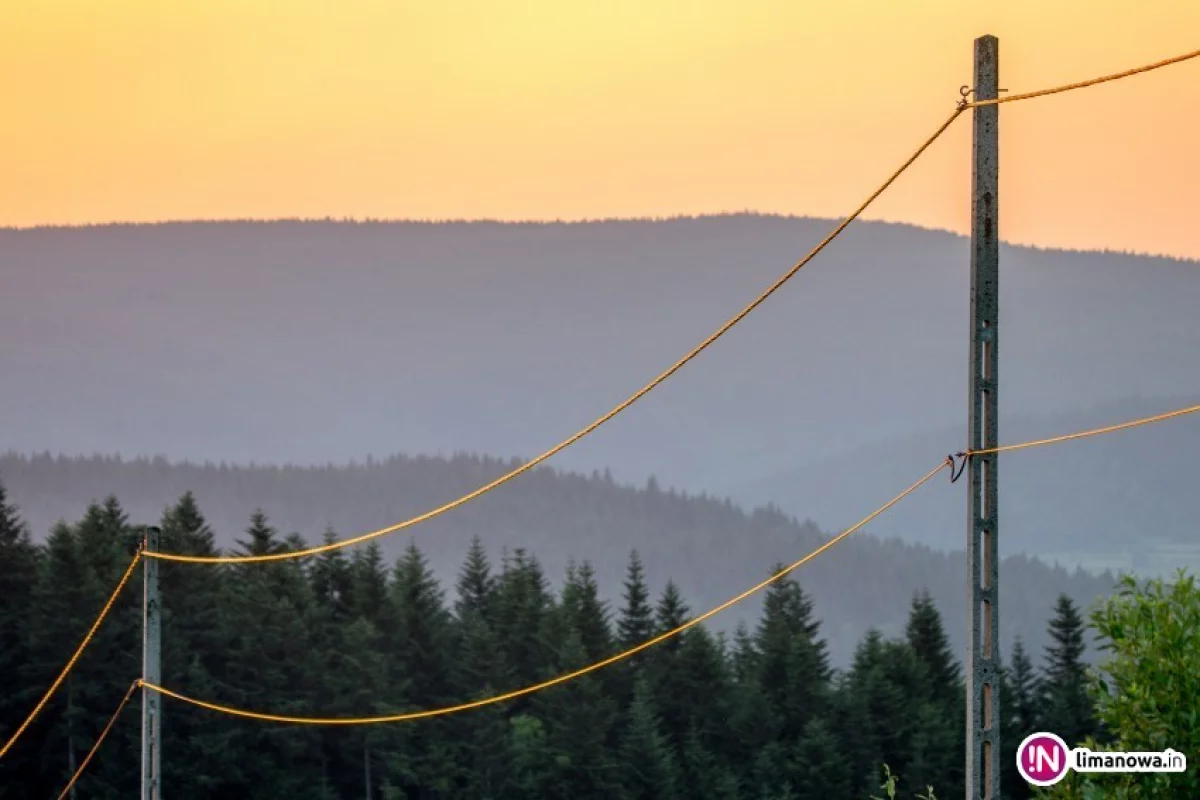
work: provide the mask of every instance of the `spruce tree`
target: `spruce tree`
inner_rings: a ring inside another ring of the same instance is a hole
[[[315,599],[303,565],[292,560],[234,565],[226,584],[225,639],[222,668],[216,672],[227,704],[252,709],[268,709],[275,713],[309,716],[327,697],[318,676],[324,664],[311,624]],[[254,720],[225,720],[228,751],[239,754],[232,758],[219,789],[221,796],[236,796],[254,800],[283,796],[302,798],[316,797],[322,786],[322,736],[318,728],[307,726],[270,727]],[[245,551],[252,554],[279,553],[299,543],[282,541],[261,510],[252,514],[246,540],[238,541]]]
[[[490,561],[477,536],[472,542],[458,579],[455,606],[455,638],[454,684],[456,695],[463,700],[479,700],[494,696],[510,683],[493,626],[496,580],[492,575]],[[518,777],[512,765],[514,756],[506,709],[501,706],[489,706],[448,719],[448,727],[454,740],[459,744],[457,757],[461,765],[459,790],[461,797],[504,798],[517,787]]]
[[[739,623],[735,631],[729,662],[733,680],[731,695],[731,710],[728,726],[729,733],[727,752],[740,780],[748,787],[754,783],[754,766],[761,753],[775,738],[775,726],[768,723],[773,713],[769,698],[759,677],[758,666],[760,656],[753,637],[744,624]]]
[[[141,674],[141,654],[128,643],[139,641],[141,628],[141,601],[133,579],[117,598],[109,614],[72,672],[73,708],[78,716],[74,729],[85,749],[90,748],[132,681]],[[86,630],[106,602],[134,556],[138,535],[117,499],[109,495],[101,504],[92,503],[74,529],[79,556],[83,562],[84,587],[91,610],[75,619]],[[124,797],[136,790],[136,778],[121,766],[121,759],[133,757],[139,746],[139,726],[134,715],[121,715],[104,743],[110,758],[93,763],[80,781],[80,792],[99,798]],[[67,643],[73,649],[81,637],[77,636]]]
[[[310,697],[322,714],[354,716],[374,713],[376,704],[370,700],[383,682],[378,651],[377,633],[369,621],[355,616],[353,610],[353,577],[351,564],[341,549],[323,551],[313,559],[308,574],[314,601],[309,605],[305,623],[314,651],[311,659],[318,667]],[[339,796],[363,787],[359,767],[371,757],[368,741],[373,732],[366,728],[358,732],[328,727],[319,730],[322,788]],[[323,545],[338,541],[335,532],[328,528],[323,535]]]
[[[482,619],[488,619],[491,614],[496,582],[491,573],[491,565],[486,552],[479,537],[475,536],[472,541],[464,564],[460,571],[457,587],[458,597],[455,604],[455,611],[460,622],[473,614]]]
[[[58,522],[51,531],[40,562],[29,639],[30,659],[19,667],[20,685],[28,688],[23,705],[26,715],[59,674],[100,608],[93,593],[88,590],[87,567],[72,529],[66,522]],[[28,729],[18,747],[37,759],[38,781],[23,787],[26,796],[53,797],[68,780],[86,751],[83,735],[79,729],[78,694],[79,681],[69,675]]]
[[[1001,678],[1002,770],[1002,788],[1006,796],[1016,800],[1032,796],[1032,790],[1028,783],[1021,778],[1016,766],[1016,753],[1018,745],[1028,735],[1040,729],[1039,719],[1041,715],[1039,681],[1021,640],[1018,636],[1014,642],[1010,664],[1003,669]]]
[[[512,683],[504,689],[528,685],[543,679],[547,673],[547,666],[554,656],[554,648],[544,641],[543,636],[547,618],[553,611],[554,603],[541,567],[537,560],[522,549],[516,549],[512,556],[504,561],[495,594],[495,613],[493,625],[500,648],[506,673]],[[518,703],[518,710],[524,705]]]
[[[587,660],[591,662],[599,661],[612,653],[613,644],[607,604],[599,598],[599,591],[591,565],[585,562],[578,566],[570,565],[561,596],[561,609],[568,626],[578,632]]]
[[[824,642],[818,638],[819,623],[814,617],[812,603],[797,582],[786,577],[770,585],[764,600],[763,613],[755,638],[757,656],[756,675],[770,709],[770,714],[762,722],[785,747],[792,747],[811,718],[826,714],[831,674]]]
[[[38,697],[33,686],[21,679],[20,674],[32,659],[31,636],[36,611],[35,600],[39,567],[39,551],[33,544],[27,527],[19,516],[17,507],[7,503],[6,488],[0,483],[0,744],[6,742],[36,704]],[[22,786],[33,785],[37,778],[36,747],[30,747],[31,737],[25,736],[0,764],[0,798],[16,797]]]
[[[889,765],[895,773],[904,777],[906,784],[921,787],[936,783],[943,777],[937,774],[938,764],[934,759],[944,753],[945,743],[937,740],[941,725],[945,720],[944,713],[920,695],[928,680],[924,665],[905,640],[888,641],[884,646],[882,662],[877,667],[884,682],[889,685],[889,693],[896,704],[885,718],[890,726],[890,743],[883,751],[883,763]]]
[[[656,700],[656,709],[667,743],[678,753],[692,721],[692,703],[697,699],[682,692],[683,685],[691,680],[684,677],[684,666],[681,662],[680,654],[686,632],[657,644],[647,655],[647,660],[643,669],[649,688]],[[669,580],[656,606],[652,635],[658,636],[676,629],[687,620],[688,609],[676,585]]]
[[[952,653],[941,618],[927,591],[921,591],[913,598],[906,630],[906,640],[913,654],[923,669],[923,702],[931,706],[922,713],[927,724],[924,732],[928,753],[926,759],[929,771],[926,775],[906,776],[926,783],[935,783],[944,794],[961,794],[965,779],[964,768],[965,729],[962,721],[965,715],[965,689],[961,677],[960,668]]]
[[[242,554],[255,556],[273,554],[283,551],[286,547],[284,543],[279,540],[276,530],[268,524],[267,516],[260,508],[252,513],[250,526],[246,529],[247,539],[238,539],[237,543],[242,549]]]
[[[679,767],[678,793],[680,800],[737,800],[740,796],[739,783],[734,769],[728,764],[727,753],[707,745],[703,736],[696,729],[691,729],[685,737]]]
[[[344,625],[336,638],[327,645],[339,649],[325,651],[325,663],[330,666],[321,679],[327,683],[333,697],[331,705],[320,707],[340,716],[371,716],[396,713],[399,709],[386,678],[387,674],[381,634],[370,620],[360,617]],[[386,778],[384,753],[387,743],[387,733],[378,725],[367,725],[355,728],[324,729],[325,769],[328,781],[338,797],[376,796],[371,791]]]
[[[660,723],[654,707],[654,692],[645,677],[639,677],[635,682],[634,694],[620,751],[625,797],[631,800],[674,800],[678,789],[677,768],[670,746],[659,729]]]
[[[690,611],[678,587],[674,582],[669,580],[666,585],[655,610],[653,631],[654,635],[659,635],[678,628],[687,621]],[[678,641],[678,637],[674,637],[663,644],[677,650],[678,644],[670,644]]]
[[[1040,691],[1039,679],[1025,650],[1023,642],[1019,636],[1015,639],[1012,651],[1011,666],[1008,671],[1009,677],[1010,701],[1007,705],[1011,712],[1010,720],[1022,737],[1038,730],[1038,699]]]
[[[635,550],[631,552],[627,568],[627,575],[624,582],[623,605],[617,627],[620,646],[624,649],[641,643],[652,636],[653,626],[653,611],[649,603],[649,590],[646,585],[643,565],[639,553]]]
[[[618,790],[617,765],[609,745],[617,717],[615,705],[599,674],[587,674],[539,693],[532,698],[532,712],[545,722],[553,763],[545,797],[566,800],[573,797],[610,797]],[[546,641],[554,644],[555,656],[547,673],[563,674],[587,666],[588,660],[579,632],[562,624],[561,614],[549,615],[543,634]]]
[[[389,574],[377,541],[371,541],[363,548],[356,550],[351,559],[350,572],[350,607],[355,616],[369,621],[381,632],[389,631],[391,627],[389,622],[391,609]]]
[[[623,586],[621,607],[618,613],[615,629],[616,647],[620,650],[625,650],[648,641],[654,634],[654,610],[650,603],[650,592],[645,580],[644,568],[639,553],[635,550],[630,552]],[[608,679],[619,707],[626,712],[631,704],[636,681],[648,661],[658,655],[653,648],[635,654],[614,667]],[[629,724],[626,715],[624,724]]]
[[[755,680],[755,666],[758,656],[753,638],[744,622],[739,622],[735,628],[730,656],[730,662],[735,681],[739,684],[745,684]]]
[[[940,615],[927,591],[921,591],[914,595],[906,628],[906,638],[916,657],[924,665],[928,682],[928,695],[929,699],[954,696],[962,687],[960,667],[953,655]]]
[[[216,554],[215,537],[206,519],[200,510],[193,493],[189,490],[179,500],[176,505],[166,510],[160,523],[162,533],[161,544],[163,550],[188,555],[211,556]]]
[[[886,641],[878,631],[871,629],[857,648],[851,668],[842,681],[833,721],[834,729],[845,749],[855,796],[861,796],[876,787],[875,778],[883,764],[888,764],[896,773],[908,776],[912,771],[914,753],[920,746],[920,712],[925,705],[922,701],[923,668],[906,643]]]
[[[520,798],[545,797],[551,778],[553,759],[544,722],[532,714],[518,714],[510,719],[508,744],[512,757],[512,794],[505,797]]]
[[[1084,634],[1084,623],[1074,602],[1067,595],[1059,595],[1054,615],[1049,624],[1049,634],[1053,643],[1046,648],[1045,680],[1042,685],[1042,698],[1045,711],[1043,722],[1047,730],[1059,734],[1070,747],[1079,744],[1087,737],[1097,733],[1093,704],[1087,692],[1087,669],[1082,657],[1085,651]]]
[[[455,604],[455,646],[457,655],[454,666],[455,689],[461,696],[475,698],[498,692],[511,684],[502,656],[494,624],[497,583],[491,574],[490,562],[477,536],[473,541],[459,576]]]
[[[869,673],[867,647],[878,647],[882,638],[876,630],[870,630],[856,649],[853,667],[843,672],[839,672],[834,679],[835,689],[831,704],[829,719],[832,732],[840,744],[849,782],[848,797],[865,797],[878,786],[873,779],[878,764],[882,763],[882,748],[873,727],[869,709],[863,691],[874,678]]]
[[[450,648],[452,640],[451,615],[445,606],[444,595],[423,554],[414,543],[410,543],[396,565],[392,585],[393,604],[397,627],[392,662],[413,691],[415,700],[426,707],[452,699],[452,687],[447,679],[452,659]]]
[[[852,781],[837,738],[824,718],[815,717],[806,724],[792,752],[788,773],[791,779],[790,783],[798,797],[828,798],[853,796],[850,790]]]
[[[340,624],[349,620],[352,614],[351,605],[353,576],[350,565],[341,549],[326,550],[317,555],[311,570],[311,580],[315,597],[319,605],[328,612],[330,620],[335,624]],[[325,546],[337,542],[336,533],[331,529],[326,529],[322,541]]]
[[[733,704],[733,683],[725,656],[712,634],[702,626],[696,626],[682,633],[680,647],[675,657],[673,683],[660,689],[668,699],[674,699],[679,712],[674,722],[679,729],[663,729],[674,743],[684,741],[687,733],[694,734],[705,748],[723,753],[731,735],[728,724]]]
[[[162,604],[162,664],[164,684],[201,697],[228,697],[213,676],[222,673],[222,656],[227,644],[222,634],[224,568],[162,562],[159,569],[159,585]],[[226,719],[189,705],[170,704],[162,733],[164,751],[173,755],[162,762],[164,786],[171,786],[171,795],[186,800],[210,797],[220,789],[226,769],[225,759],[233,757],[222,749],[230,731]],[[160,522],[163,551],[200,556],[216,556],[214,536],[190,491],[164,513]]]
[[[420,550],[411,542],[395,566],[392,584],[393,612],[395,619],[394,637],[388,655],[389,681],[406,689],[410,707],[415,710],[439,707],[455,702],[452,667],[453,628],[451,615],[444,602],[444,594]],[[447,718],[434,718],[396,730],[391,741],[393,748],[400,751],[391,761],[390,773],[397,776],[399,785],[410,790],[417,789],[431,797],[451,797],[457,780],[453,744],[450,740]]]

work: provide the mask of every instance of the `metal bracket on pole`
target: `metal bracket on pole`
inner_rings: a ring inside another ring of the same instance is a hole
[[[1000,796],[1000,726],[998,608],[998,528],[997,453],[969,456],[967,561],[969,574],[969,606],[966,703],[966,796],[968,800],[997,800]],[[998,446],[998,117],[999,105],[993,104],[973,108],[973,201],[971,235],[971,312],[969,449],[976,452]],[[974,40],[974,101],[991,100],[998,97],[998,40],[992,35]]]
[[[143,680],[161,686],[161,610],[158,577],[158,560],[153,558],[142,558],[144,581],[143,642]],[[161,776],[161,698],[158,693],[142,686],[142,763],[141,800],[160,800]],[[154,552],[160,549],[161,530],[156,527],[146,527],[144,545],[146,551]]]

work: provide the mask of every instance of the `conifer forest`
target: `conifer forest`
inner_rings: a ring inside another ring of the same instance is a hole
[[[899,778],[898,797],[963,795],[964,679],[937,609],[925,592],[913,595],[903,636],[863,636],[847,669],[834,669],[801,571],[766,588],[760,617],[727,635],[701,625],[585,676],[536,693],[454,714],[398,723],[355,726],[312,726],[239,719],[163,697],[163,794],[185,798],[551,798],[706,799],[865,798],[879,795],[886,770]],[[547,575],[531,550],[490,553],[478,538],[464,554],[455,585],[441,586],[415,543],[389,562],[374,543],[304,559],[240,565],[161,564],[164,686],[202,700],[281,715],[345,717],[383,715],[452,705],[512,691],[591,664],[676,627],[699,612],[672,582],[649,586],[636,550],[630,553],[619,604],[603,601],[589,563],[571,563],[562,576]],[[111,496],[36,544],[15,505],[0,498],[0,738],[6,738],[53,680],[133,556],[141,533]],[[0,798],[55,797],[141,670],[141,585],[135,578],[65,684],[0,768]],[[1019,639],[1005,656],[1003,722],[1008,749],[1033,730],[1053,730],[1070,742],[1106,734],[1088,692],[1084,611],[1065,596],[1044,613],[1051,646],[1029,653]],[[140,746],[139,697],[136,693],[75,790],[77,798],[126,798],[137,795]],[[190,492],[166,511],[160,522],[164,550],[203,556],[218,553],[212,530]],[[263,513],[255,513],[232,552],[261,555],[305,546],[299,535],[281,535]],[[1004,783],[1008,797],[1030,796],[1009,752]]]

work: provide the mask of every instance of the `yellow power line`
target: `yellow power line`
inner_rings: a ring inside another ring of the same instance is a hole
[[[1058,443],[1116,432],[1194,413],[1200,411],[1200,405],[1195,405],[1161,414],[1137,419],[1118,424],[1065,435],[979,450],[966,450],[958,455],[962,456],[983,455],[1024,449]]]
[[[400,523],[348,539],[294,551],[257,555],[235,556],[196,556],[159,552],[145,552],[146,557],[170,561],[193,563],[249,563],[301,558],[362,543],[427,521],[473,500],[525,473],[583,438],[616,416],[670,377],[746,317],[780,288],[829,244],[932,145],[962,112],[963,108],[959,107],[893,173],[806,255],[749,304],[688,353],[624,401],[587,426],[540,455],[485,485],[446,504]]]
[[[946,459],[922,478],[856,524],[765,580],[714,608],[666,632],[617,654],[574,671],[549,680],[506,693],[458,705],[386,716],[347,718],[312,718],[276,715],[234,708],[192,698],[145,681],[140,682],[144,687],[180,701],[225,714],[264,721],[312,725],[362,725],[409,721],[457,713],[503,702],[538,692],[573,680],[628,658],[653,646],[678,635],[738,603],[779,580],[834,546],[898,503],[952,463],[950,459]]]
[[[757,585],[682,625],[634,647],[591,665],[553,679],[504,694],[454,706],[387,716],[350,718],[309,718],[274,715],[234,708],[196,699],[148,682],[141,682],[145,687],[180,701],[229,715],[275,722],[318,725],[347,725],[398,722],[451,714],[506,701],[530,694],[564,683],[628,658],[665,640],[671,638],[725,610],[782,578],[835,545],[873,520],[953,463],[949,458],[896,497],[850,528]],[[1034,440],[985,450],[962,451],[959,456],[969,456],[1010,451],[1053,444],[1116,432],[1194,413],[1200,412],[1200,404],[1118,424],[1050,438]]]
[[[125,695],[96,740],[89,752],[71,778],[69,782],[60,794],[58,800],[66,799],[105,739],[116,720],[136,690],[140,685],[140,681],[135,680],[130,686]]]
[[[0,759],[6,754],[42,710],[50,698],[73,668],[103,621],[107,617],[120,593],[129,579],[144,553],[140,548],[121,577],[117,585],[89,630],[63,669],[35,707],[0,750]]]
[[[1121,72],[1083,81],[1001,98],[959,104],[954,113],[880,186],[813,249],[753,301],[678,361],[624,401],[587,426],[535,458],[479,488],[437,508],[397,524],[341,541],[295,551],[258,555],[234,556],[195,556],[151,551],[146,556],[163,560],[192,563],[249,563],[302,558],[368,541],[422,523],[467,503],[527,472],[583,438],[619,414],[670,377],[748,315],[789,280],[831,242],[929,148],[965,109],[1023,100],[1070,91],[1128,77],[1200,57],[1200,50]]]
[[[1125,78],[1200,57],[1200,49],[1192,52],[1153,63],[1112,74],[1055,87],[1002,97],[965,103],[962,108],[972,108],[1014,102],[1071,91]]]

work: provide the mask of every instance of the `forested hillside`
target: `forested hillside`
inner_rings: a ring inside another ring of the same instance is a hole
[[[421,799],[780,800],[787,798],[865,798],[878,786],[886,763],[911,791],[932,783],[944,799],[962,795],[963,689],[961,671],[937,607],[923,592],[911,591],[893,609],[903,624],[894,637],[863,633],[847,670],[833,670],[825,642],[829,626],[810,590],[829,570],[843,579],[844,594],[869,593],[869,575],[858,581],[828,563],[766,589],[761,609],[730,635],[714,635],[700,625],[619,663],[532,696],[448,716],[366,727],[303,727],[237,719],[164,698],[163,795],[182,800],[228,797],[248,800]],[[574,670],[677,627],[706,605],[667,580],[649,581],[636,555],[626,556],[618,598],[605,602],[599,577],[585,561],[572,564],[560,582],[547,573],[536,550],[514,550],[498,560],[477,543],[462,549],[453,578],[439,582],[421,549],[411,545],[393,560],[373,546],[311,558],[229,567],[162,564],[160,582],[164,608],[163,681],[167,689],[226,705],[279,714],[340,717],[396,714],[482,699]],[[88,507],[80,521],[57,526],[45,544],[35,546],[0,490],[0,741],[5,741],[63,664],[137,548],[138,533],[116,499]],[[54,797],[78,764],[141,669],[139,593],[129,586],[69,678],[0,767],[0,798]],[[1036,724],[1076,742],[1096,730],[1082,678],[1083,630],[1078,610],[1065,596],[1031,609],[1027,627],[1048,627],[1048,650],[1015,649],[1003,687],[1006,741],[1012,746]],[[80,797],[121,800],[137,793],[138,701],[130,702],[77,788]],[[164,550],[214,555],[217,540],[190,494],[162,514]],[[234,547],[237,553],[273,554],[304,545],[256,514]],[[1005,786],[1021,798],[1010,751]]]
[[[473,537],[478,536],[494,559],[519,547],[537,553],[548,577],[562,577],[570,558],[591,562],[601,596],[615,601],[631,549],[640,551],[649,580],[656,588],[672,577],[695,608],[708,609],[760,581],[775,562],[793,562],[834,533],[769,510],[746,512],[727,502],[662,490],[654,482],[639,488],[624,487],[602,475],[584,476],[540,468],[473,502],[412,529],[380,540],[386,559],[398,558],[409,541],[417,541],[438,579],[451,581]],[[233,547],[254,511],[261,508],[275,528],[316,541],[330,528],[340,538],[394,524],[475,489],[516,464],[467,456],[449,459],[396,457],[380,463],[325,468],[208,466],[101,458],[79,459],[9,455],[0,459],[0,477],[41,540],[56,520],[81,518],[89,504],[114,493],[135,523],[151,522],[189,490],[211,522],[218,547]],[[816,605],[835,665],[849,664],[855,645],[871,626],[891,636],[903,630],[905,607],[915,591],[926,588],[945,615],[954,652],[965,646],[965,565],[962,551],[944,553],[898,541],[874,539],[868,526],[804,569],[802,578]],[[1023,556],[1004,560],[1001,605],[1002,643],[1009,648],[1018,633],[1039,650],[1046,642],[1041,620],[1059,592],[1085,605],[1112,588],[1112,578],[1055,568]],[[961,484],[950,485],[945,473],[913,495],[962,508]],[[859,499],[859,519],[921,476],[902,475],[883,494]],[[758,613],[757,600],[750,600],[714,621],[727,631],[738,621],[752,621]]]

